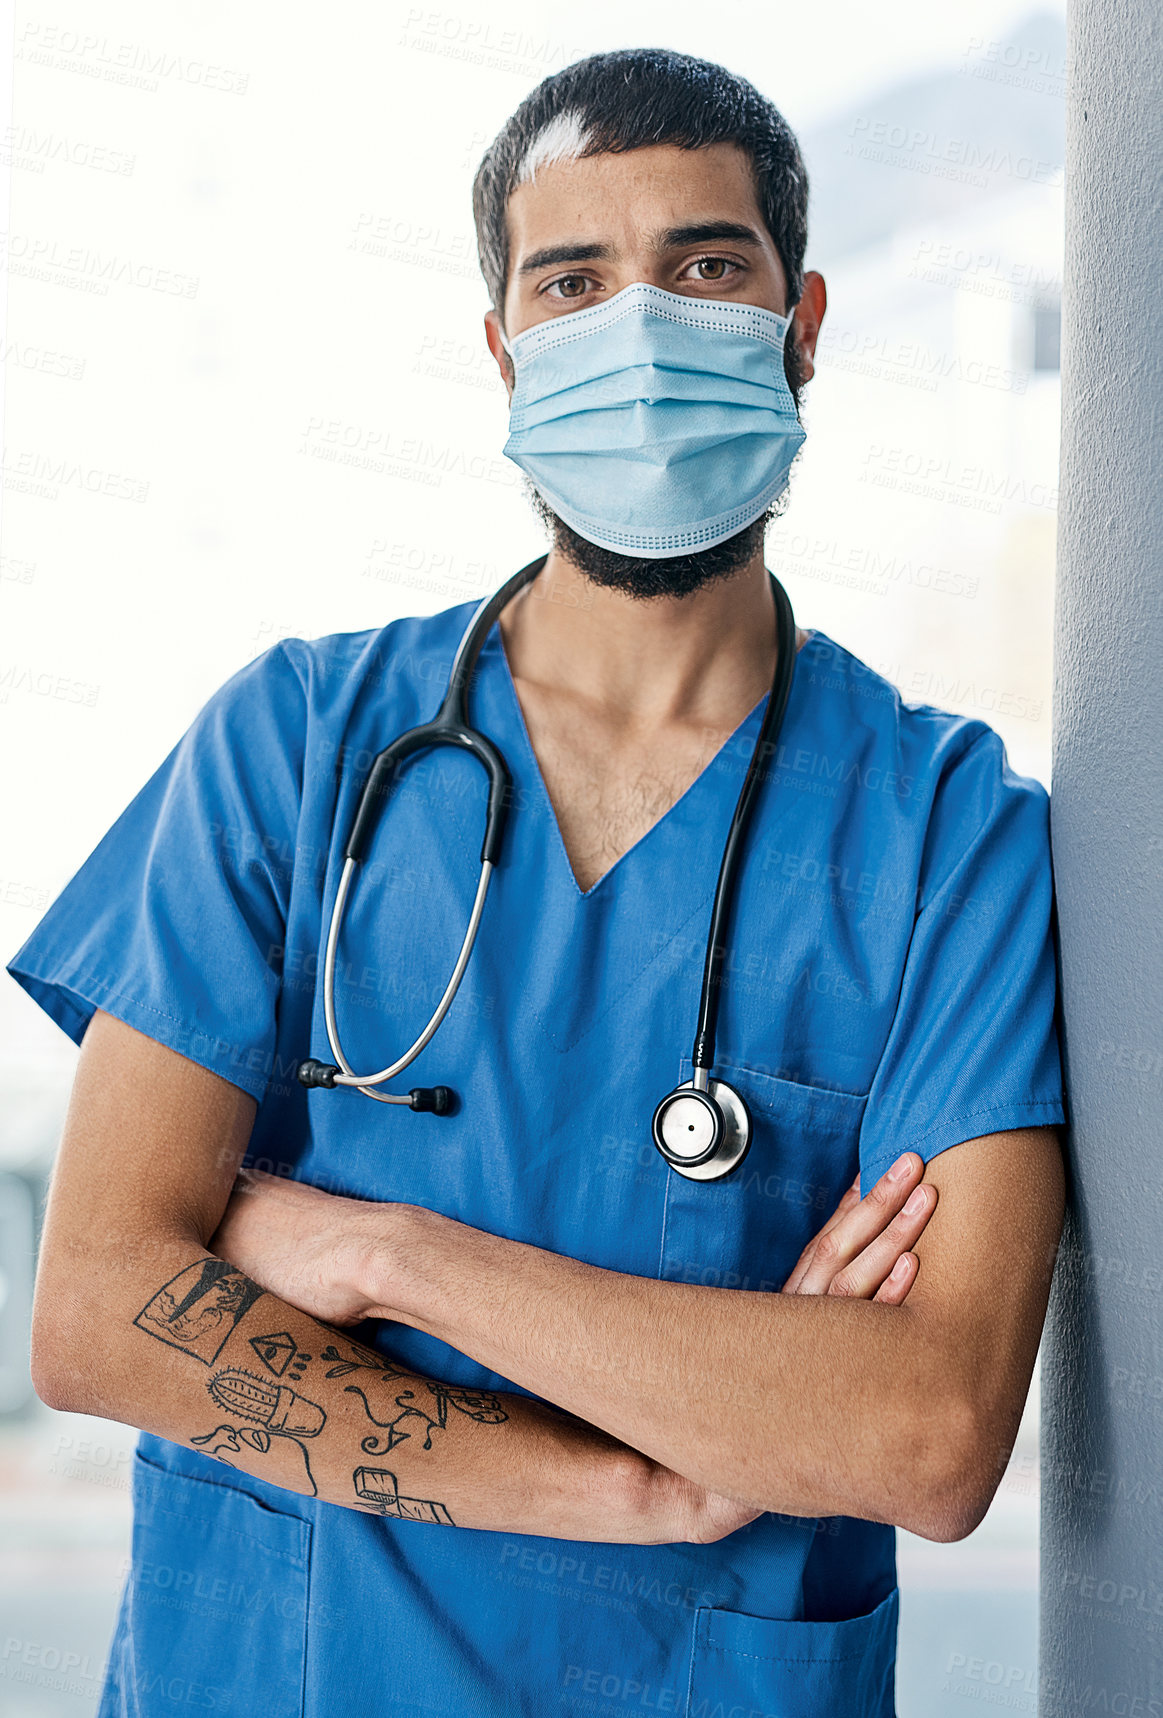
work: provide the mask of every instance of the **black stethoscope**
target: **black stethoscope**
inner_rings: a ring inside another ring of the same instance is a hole
[[[344,862],[328,930],[324,967],[324,1015],[334,1065],[308,1058],[297,1069],[299,1081],[307,1087],[350,1086],[379,1101],[444,1115],[454,1108],[454,1095],[448,1087],[418,1088],[400,1096],[370,1090],[400,1074],[427,1046],[450,1008],[466,969],[480,923],[489,882],[498,859],[511,792],[511,772],[497,746],[468,723],[468,686],[486,637],[509,600],[541,571],[548,557],[544,555],[524,567],[478,607],[457,648],[444,697],[434,720],[405,732],[376,756],[362,792],[344,852]],[[334,977],[341,922],[352,884],[399,766],[418,751],[449,745],[467,750],[483,765],[489,782],[480,875],[466,933],[447,985],[427,1025],[407,1051],[390,1065],[372,1074],[357,1074],[343,1055],[335,1012]],[[769,701],[737,801],[722,857],[707,940],[697,1028],[692,1055],[693,1077],[665,1096],[654,1110],[652,1129],[655,1147],[674,1170],[690,1180],[718,1180],[741,1164],[751,1140],[751,1120],[742,1098],[725,1082],[711,1078],[729,916],[741,845],[764,760],[773,754],[791,689],[795,660],[795,624],[790,602],[777,577],[770,575],[777,618],[778,659]]]

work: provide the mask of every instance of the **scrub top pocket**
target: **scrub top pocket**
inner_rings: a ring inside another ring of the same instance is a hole
[[[301,1718],[303,1708],[311,1525],[300,1517],[278,1511],[233,1485],[190,1476],[157,1464],[136,1451],[132,1479],[134,1514],[131,1568],[122,1601],[99,1718],[146,1718],[179,1710],[210,1710],[236,1718]]]
[[[748,1152],[736,1170],[718,1181],[694,1182],[672,1171],[667,1176],[658,1277],[708,1286],[775,1292],[781,1289],[805,1245],[825,1223],[856,1174],[865,1097],[795,1082],[718,1059],[714,1073],[742,1096],[751,1118],[752,1136]],[[682,1058],[677,1081],[691,1078],[692,1061]]]
[[[714,1718],[721,1714],[738,1714],[740,1718],[895,1718],[894,1667],[900,1590],[895,1587],[870,1614],[829,1622],[792,1622],[703,1607],[695,1615],[687,1701],[683,1718]]]

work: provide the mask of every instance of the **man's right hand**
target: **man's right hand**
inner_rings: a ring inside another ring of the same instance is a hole
[[[861,1199],[858,1174],[827,1223],[807,1244],[781,1292],[786,1294],[833,1295],[899,1305],[904,1301],[916,1279],[918,1260],[912,1249],[937,1207],[937,1189],[923,1180],[925,1164],[916,1152],[903,1154]]]

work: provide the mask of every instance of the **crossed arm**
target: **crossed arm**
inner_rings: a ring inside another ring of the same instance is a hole
[[[939,1155],[923,1170],[922,1211],[888,1220],[920,1182],[920,1158],[906,1158],[897,1190],[884,1178],[862,1203],[852,1188],[833,1222],[805,1253],[782,1294],[705,1287],[622,1274],[490,1234],[414,1205],[367,1205],[276,1178],[244,1172],[213,1245],[296,1298],[326,1293],[333,1307],[361,1306],[373,1317],[398,1320],[439,1338],[749,1513],[771,1510],[803,1517],[844,1514],[901,1525],[930,1539],[958,1540],[979,1524],[994,1494],[1014,1442],[1034,1363],[1063,1216],[1063,1175],[1055,1131],[1044,1127],[980,1137]],[[321,1262],[341,1257],[341,1236],[360,1227],[371,1245],[341,1280]],[[919,1235],[905,1256],[905,1296],[882,1276],[901,1252],[910,1222]]]
[[[126,1420],[287,1488],[373,1513],[582,1539],[644,1543],[718,1539],[769,1507],[800,1515],[847,1513],[896,1522],[941,1539],[969,1531],[993,1494],[1027,1391],[1061,1219],[1061,1169],[1051,1129],[995,1136],[931,1165],[919,1214],[899,1211],[924,1169],[918,1158],[876,1201],[851,1194],[779,1296],[635,1279],[502,1239],[415,1207],[337,1199],[301,1184],[247,1176],[231,1197],[256,1108],[238,1089],[99,1011],[86,1033],[49,1203],[34,1312],[33,1375],[50,1405]],[[365,1317],[393,1318],[428,1331],[547,1400],[465,1391],[410,1373],[344,1337],[342,1327]]]

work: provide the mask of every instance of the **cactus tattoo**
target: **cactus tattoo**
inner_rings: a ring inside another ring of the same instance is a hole
[[[207,1387],[217,1406],[241,1420],[258,1423],[239,1426],[220,1424],[206,1434],[192,1437],[190,1441],[229,1466],[236,1466],[228,1457],[243,1453],[244,1447],[272,1458],[272,1465],[281,1472],[298,1474],[298,1458],[310,1495],[318,1495],[304,1439],[314,1438],[323,1430],[327,1417],[323,1409],[297,1392],[239,1368],[230,1368],[216,1373]]]
[[[326,1414],[321,1407],[287,1386],[281,1386],[238,1367],[216,1373],[209,1386],[210,1393],[220,1407],[241,1419],[257,1421],[270,1432],[295,1437],[315,1437],[326,1423]]]

